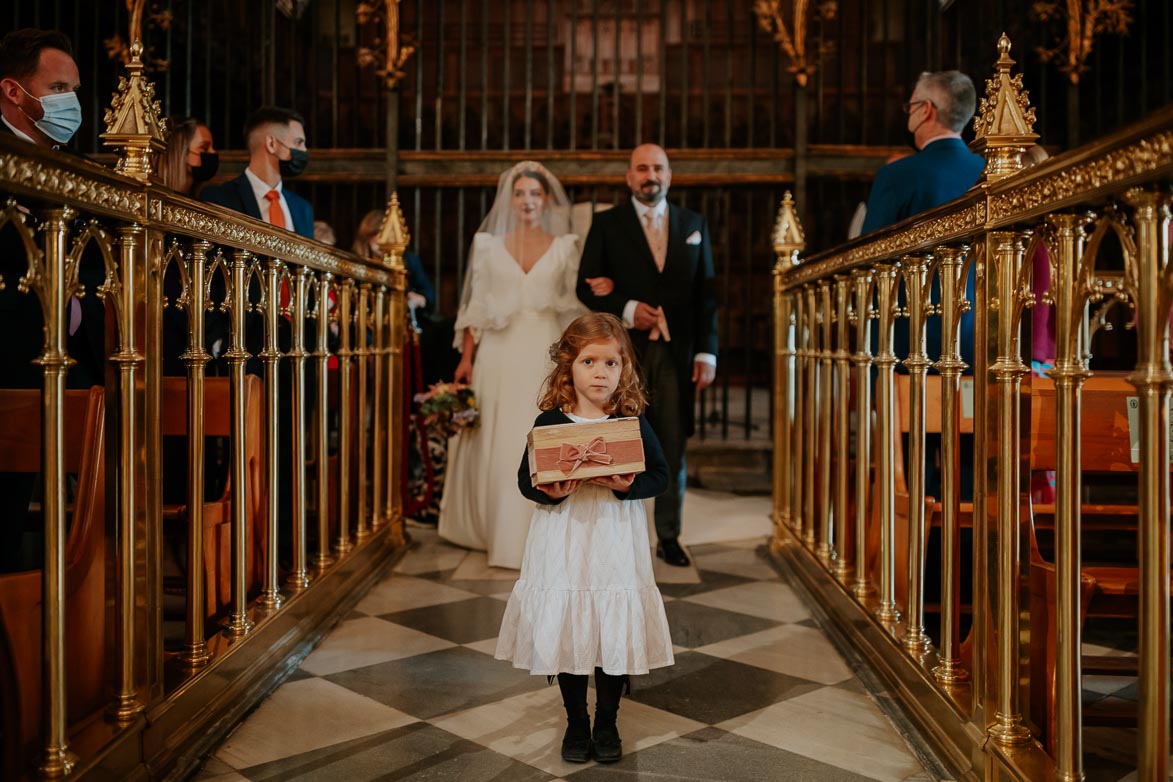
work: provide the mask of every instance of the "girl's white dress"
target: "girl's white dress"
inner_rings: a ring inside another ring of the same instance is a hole
[[[458,341],[467,327],[479,337],[472,382],[479,411],[478,425],[458,434],[449,441],[449,459],[437,530],[441,537],[460,546],[487,552],[488,565],[516,569],[521,566],[532,503],[519,494],[516,487],[517,457],[525,449],[527,433],[538,411],[537,398],[551,367],[547,352],[571,320],[587,311],[575,295],[579,256],[575,234],[560,235],[526,274],[505,248],[502,236],[478,232],[473,241],[468,269],[470,297],[463,303],[455,324]]]
[[[646,674],[650,669],[672,665],[674,660],[664,605],[654,580],[644,503],[640,500],[619,500],[610,489],[585,484],[558,505],[534,504],[521,572],[507,604],[494,656],[535,674],[550,675],[559,673],[588,674],[597,666],[609,675]],[[570,415],[575,424],[606,420],[586,419]]]

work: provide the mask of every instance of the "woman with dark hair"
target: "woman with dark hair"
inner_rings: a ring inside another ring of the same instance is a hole
[[[585,311],[575,293],[579,255],[577,237],[569,232],[569,202],[558,180],[539,163],[525,160],[501,175],[494,205],[473,239],[456,325],[456,346],[463,354],[454,379],[472,385],[480,413],[478,426],[461,431],[450,442],[450,456],[438,527],[440,536],[461,546],[486,551],[489,566],[520,568],[533,504],[513,489],[513,467],[537,412],[537,397],[549,369],[548,349],[569,322]]]
[[[194,196],[195,186],[211,179],[217,173],[219,160],[210,129],[197,118],[174,117],[168,120],[169,135],[166,149],[161,156],[159,169],[163,184],[183,195]]]

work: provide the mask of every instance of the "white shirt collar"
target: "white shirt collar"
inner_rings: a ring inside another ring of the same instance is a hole
[[[666,198],[661,200],[652,207],[633,197],[631,200],[634,207],[641,222],[644,220],[646,214],[651,213],[656,218],[661,218],[667,213],[667,202]]]
[[[40,145],[33,138],[11,124],[7,119],[0,116],[6,126],[18,137],[30,143]],[[58,145],[53,145],[52,148],[57,149]]]
[[[251,171],[251,169],[246,167],[245,171],[245,175],[248,180],[259,203],[263,203],[268,192],[275,189],[279,194],[283,196],[283,182],[279,180],[275,187],[271,187]]]

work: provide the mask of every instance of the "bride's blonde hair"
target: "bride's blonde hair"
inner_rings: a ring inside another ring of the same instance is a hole
[[[612,339],[617,343],[623,363],[617,387],[606,409],[607,414],[618,413],[625,416],[639,416],[648,405],[635,363],[634,349],[626,329],[618,318],[608,313],[590,313],[578,318],[569,325],[559,340],[551,346],[549,355],[555,366],[546,380],[538,406],[542,411],[559,410],[565,411],[578,403],[574,387],[572,367],[580,352],[587,345]]]

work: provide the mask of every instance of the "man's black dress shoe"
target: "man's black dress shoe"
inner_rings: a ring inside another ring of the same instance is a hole
[[[667,563],[674,566],[685,567],[690,565],[690,559],[679,544],[674,538],[670,540],[665,540],[657,542],[656,556],[662,559]]]

